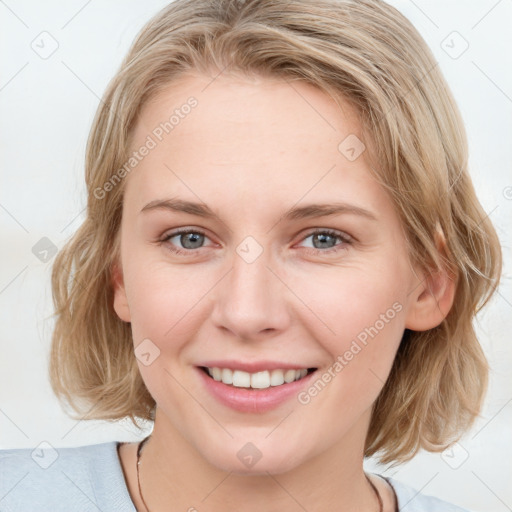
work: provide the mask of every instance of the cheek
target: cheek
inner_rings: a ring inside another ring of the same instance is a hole
[[[183,338],[182,334],[186,331],[190,332],[191,324],[198,321],[198,317],[201,313],[200,302],[215,283],[211,270],[188,267],[172,265],[164,261],[153,261],[149,259],[141,263],[136,263],[128,266],[129,271],[126,285],[130,309],[135,345],[145,338],[154,339],[160,345],[172,340],[173,346]]]
[[[295,291],[308,307],[301,319],[307,325],[312,337],[318,340],[333,358],[350,350],[358,354],[357,360],[370,362],[376,360],[392,360],[394,352],[398,346],[404,329],[405,298],[407,294],[403,279],[399,278],[401,272],[398,264],[388,266],[384,271],[381,266],[369,266],[331,269],[327,272],[317,272],[314,277],[307,280],[296,278],[297,287]],[[362,348],[359,352],[355,342]]]
[[[324,410],[329,420],[319,414],[323,422],[332,426],[324,430],[326,437],[339,435],[340,421],[348,427],[351,418],[358,417],[371,406],[383,388],[390,371],[403,334],[405,321],[405,309],[404,300],[407,295],[392,268],[386,273],[372,273],[368,271],[357,271],[353,268],[336,272],[336,277],[317,279],[310,286],[302,289],[303,296],[308,298],[308,304],[321,320],[308,313],[303,318],[302,323],[308,325],[311,338],[316,340],[329,355],[330,365],[321,369],[315,381],[298,397],[301,404],[310,405],[317,410]],[[340,420],[340,411],[344,414],[344,420]]]
[[[204,320],[205,313],[201,307],[201,299],[214,284],[213,279],[190,267],[180,266],[171,266],[168,262],[154,261],[149,258],[143,263],[135,263],[141,259],[134,259],[127,274],[129,278],[126,283],[131,315],[132,334],[136,357],[138,352],[137,347],[149,347],[147,351],[151,354],[151,362],[146,366],[140,358],[138,364],[140,373],[149,391],[158,404],[166,403],[173,415],[182,410],[182,404],[187,402],[187,397],[181,394],[180,386],[176,383],[175,378],[181,381],[180,373],[184,355],[184,351],[194,332]]]

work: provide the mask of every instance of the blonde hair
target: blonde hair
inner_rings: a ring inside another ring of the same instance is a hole
[[[440,451],[461,437],[479,414],[487,387],[488,365],[472,324],[473,317],[491,296],[499,282],[501,271],[501,250],[495,230],[478,201],[467,168],[468,152],[465,131],[458,108],[431,52],[415,28],[399,11],[380,0],[245,0],[176,0],[151,19],[139,34],[106,91],[95,116],[86,151],[85,174],[88,196],[86,220],[57,256],[51,273],[56,320],[52,342],[49,369],[51,385],[57,396],[89,419],[117,420],[128,416],[138,426],[136,418],[153,419],[155,404],[140,375],[134,354],[130,325],[120,320],[113,309],[112,267],[119,255],[119,238],[125,179],[99,199],[97,192],[129,158],[130,138],[142,105],[187,72],[218,73],[229,67],[229,72],[304,81],[356,106],[374,164],[373,171],[391,196],[402,222],[412,261],[432,273],[443,267],[457,277],[454,305],[440,326],[424,332],[413,332],[406,329],[389,376],[374,405],[364,456],[378,454],[382,463],[410,460],[418,450]],[[446,250],[441,253],[435,242],[440,231],[446,240]]]

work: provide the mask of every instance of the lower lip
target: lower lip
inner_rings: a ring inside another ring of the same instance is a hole
[[[312,372],[301,379],[293,382],[262,389],[240,388],[225,384],[210,377],[200,368],[196,368],[200,375],[208,391],[222,404],[240,412],[259,413],[265,412],[276,408],[298,394],[303,387],[309,383],[316,371]]]

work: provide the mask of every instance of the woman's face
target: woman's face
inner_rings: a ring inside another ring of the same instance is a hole
[[[370,174],[356,112],[345,102],[342,111],[324,92],[304,83],[219,77],[215,80],[192,74],[156,97],[141,112],[133,139],[134,159],[127,177],[121,232],[121,272],[116,281],[115,308],[121,319],[131,322],[134,344],[141,375],[158,408],[155,430],[181,436],[205,459],[221,469],[245,472],[286,471],[332,448],[350,445],[362,454],[371,408],[389,373],[405,327],[411,327],[422,278],[410,267],[400,223],[390,199]]]

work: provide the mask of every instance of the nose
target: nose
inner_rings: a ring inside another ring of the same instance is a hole
[[[234,255],[232,269],[216,287],[212,317],[214,324],[219,328],[230,331],[234,336],[247,341],[265,338],[272,334],[276,335],[286,329],[290,322],[290,309],[287,300],[287,288],[278,276],[278,272],[273,268],[264,251],[254,262],[247,262],[237,254]]]

